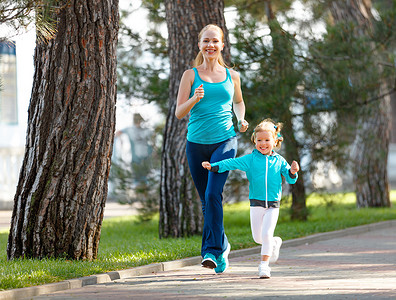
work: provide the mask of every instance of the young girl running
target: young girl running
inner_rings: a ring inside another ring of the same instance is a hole
[[[256,145],[252,153],[241,157],[227,159],[213,163],[204,161],[201,166],[213,172],[217,172],[221,173],[231,170],[239,169],[245,172],[249,181],[250,216],[252,233],[254,241],[262,245],[261,250],[261,262],[259,266],[259,278],[270,278],[270,271],[269,262],[275,262],[279,255],[279,251],[282,241],[279,237],[273,237],[274,232],[279,214],[279,210],[282,191],[282,175],[289,184],[294,184],[297,180],[298,176],[299,166],[297,162],[293,161],[291,167],[284,158],[272,149],[280,149],[283,138],[280,133],[282,127],[282,123],[276,123],[270,119],[265,119],[255,128],[251,138],[252,142]]]

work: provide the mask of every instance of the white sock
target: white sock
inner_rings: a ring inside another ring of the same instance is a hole
[[[269,265],[269,261],[261,261],[261,264],[264,265],[268,266]]]

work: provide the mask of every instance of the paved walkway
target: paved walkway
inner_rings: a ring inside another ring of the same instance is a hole
[[[113,299],[216,299],[220,298],[233,299],[262,299],[263,297],[281,299],[396,299],[396,220],[325,234],[321,234],[301,239],[286,241],[282,247],[278,262],[272,265],[272,277],[268,279],[259,279],[257,275],[258,253],[249,255],[245,252],[231,251],[230,269],[222,275],[215,275],[212,270],[202,268],[195,261],[194,265],[157,272],[123,278],[105,283],[87,286],[34,297],[29,299]]]

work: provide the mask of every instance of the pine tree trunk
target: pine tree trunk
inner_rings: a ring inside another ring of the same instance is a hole
[[[377,102],[367,104],[362,108],[362,112],[359,118],[353,152],[352,153],[354,181],[358,207],[389,207],[390,203],[388,177],[387,170],[387,162],[389,147],[391,120],[390,111],[391,113],[390,96],[385,96]],[[357,25],[354,34],[360,37],[370,34],[371,24],[373,17],[371,13],[371,1],[354,0],[350,1],[332,1],[330,9],[335,22],[351,22]],[[383,80],[377,92],[378,95],[384,94],[387,90],[387,84]],[[373,55],[376,55],[373,45]]]
[[[306,207],[306,196],[304,176],[304,170],[300,166],[300,170],[298,173],[298,179],[296,183],[290,186],[292,198],[292,202],[290,214],[291,214],[291,219],[294,220],[306,221],[308,216],[308,211]],[[301,160],[298,147],[298,143],[295,137],[292,124],[292,118],[291,114],[287,114],[285,117],[284,127],[282,131],[284,132],[286,147],[286,158],[288,162],[295,160],[300,162]]]
[[[180,80],[184,71],[192,67],[192,63],[198,51],[198,35],[201,29],[208,24],[213,23],[218,25],[224,30],[226,41],[224,59],[229,58],[229,50],[228,35],[223,14],[224,6],[223,1],[198,1],[188,0],[184,1],[172,0],[165,1],[166,9],[166,18],[168,30],[168,42],[170,63],[169,108],[164,133],[161,168],[160,203],[160,211],[159,234],[161,238],[186,236],[200,233],[202,231],[203,219],[200,201],[197,196],[190,174],[185,151],[188,117],[179,120],[175,117],[176,101]]]
[[[107,196],[107,182],[110,166],[115,124],[116,80],[116,51],[118,28],[118,0],[73,0],[66,1],[56,16],[57,22],[57,33],[55,39],[45,42],[37,41],[35,52],[35,72],[29,111],[26,148],[14,202],[12,221],[7,250],[8,258],[29,257],[37,258],[48,257],[65,257],[75,259],[95,259],[97,255],[104,207]]]
[[[353,154],[354,170],[354,181],[357,203],[357,207],[390,207],[390,201],[388,177],[388,155],[390,139],[390,133],[391,119],[390,96],[388,95],[378,103],[366,105],[363,110],[363,116],[359,120],[357,130],[357,135],[354,144]],[[383,84],[378,93],[387,91]]]

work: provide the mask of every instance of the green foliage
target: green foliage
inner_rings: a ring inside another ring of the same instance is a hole
[[[252,125],[267,117],[283,122],[288,119],[288,113],[292,114],[293,130],[296,134],[295,146],[299,148],[302,156],[308,156],[311,162],[308,167],[311,172],[317,168],[317,161],[332,161],[342,172],[349,169],[349,148],[354,140],[357,121],[364,106],[373,104],[382,98],[377,94],[382,80],[395,83],[396,71],[394,67],[395,54],[391,45],[395,45],[395,24],[394,20],[396,12],[394,1],[377,1],[380,18],[374,20],[372,34],[367,36],[356,34],[357,30],[356,25],[347,22],[334,25],[327,21],[325,35],[313,38],[298,31],[299,39],[293,34],[282,29],[276,20],[264,23],[256,14],[244,9],[239,9],[240,16],[233,32],[236,42],[233,46],[236,51],[233,55],[236,68],[241,74],[244,97],[247,105],[247,118]],[[311,21],[328,20],[327,1],[304,1],[313,4],[315,15]],[[287,12],[288,6],[279,9],[279,13]],[[306,23],[300,25],[301,31],[305,30]],[[286,25],[294,20],[286,18]]]
[[[289,113],[295,92],[295,88],[301,77],[300,71],[296,67],[293,46],[295,44],[294,37],[281,29],[279,25],[275,22],[271,23],[272,31],[271,35],[263,35],[263,24],[259,22],[254,18],[246,14],[240,17],[232,33],[235,37],[237,42],[234,46],[237,52],[235,56],[235,66],[241,74],[244,97],[247,101],[247,118],[251,124],[257,124],[265,118],[270,117],[277,121],[281,121],[285,119],[285,114]]]
[[[158,216],[145,223],[141,223],[136,216],[105,219],[103,223],[98,259],[94,261],[74,261],[63,259],[20,259],[7,261],[6,257],[7,231],[0,232],[0,289],[10,289],[42,284],[117,270],[135,267],[152,263],[167,261],[200,255],[201,236],[173,239],[158,239]],[[307,222],[290,221],[288,213],[290,202],[283,200],[278,223],[275,234],[286,240],[305,236],[316,233],[342,229],[354,226],[387,220],[396,219],[396,192],[391,192],[393,208],[371,208],[357,209],[355,204],[356,200],[354,194],[334,195],[334,205],[327,205],[323,198],[312,194],[306,201],[311,212]],[[249,216],[249,205],[247,201],[224,206],[224,225],[228,237],[234,250],[257,246],[251,236]]]
[[[394,53],[390,46],[395,39],[394,22],[389,21],[395,16],[396,11],[394,7],[388,11],[380,11],[381,18],[372,22],[371,34],[362,34],[361,29],[356,24],[349,22],[327,23],[327,32],[322,39],[310,41],[308,56],[310,71],[304,83],[305,95],[303,101],[305,110],[304,114],[304,129],[306,133],[315,143],[315,147],[311,153],[312,160],[332,160],[339,169],[346,169],[349,165],[349,151],[346,151],[355,139],[357,120],[367,111],[366,106],[375,105],[384,96],[379,94],[380,87],[383,82],[391,82],[396,76],[395,68],[391,67],[394,61]],[[323,118],[314,117],[324,113],[330,113],[327,126],[323,126]]]
[[[142,0],[142,5],[149,10],[149,16],[148,16],[150,21],[156,24],[165,23],[166,21],[166,14],[165,10],[164,1],[162,0]]]
[[[34,19],[31,13],[38,4],[39,1],[27,0],[4,0],[0,2],[0,23],[5,24],[14,28],[18,30],[19,26],[26,26],[30,24]]]
[[[2,0],[0,3],[0,24],[5,25],[11,28],[15,31],[18,32],[22,30],[26,30],[29,26],[33,24],[35,25],[38,39],[43,41],[48,40],[54,37],[56,33],[56,15],[61,7],[61,1],[57,0]],[[11,37],[5,37],[6,39]],[[0,40],[2,40],[1,36]]]
[[[395,36],[396,26],[395,20],[396,16],[396,0],[376,0],[372,2],[374,7],[379,13],[381,18],[375,20],[374,27],[375,25],[375,35],[373,35],[374,40],[380,43],[380,45],[387,49],[391,50],[395,44],[396,40]]]
[[[163,37],[156,26],[148,29],[146,33],[138,33],[128,26],[128,18],[132,12],[125,10],[121,12],[119,36],[118,51],[118,64],[117,68],[118,76],[118,81],[117,85],[118,93],[123,95],[132,102],[136,98],[157,103],[165,114],[167,111],[168,91],[169,81],[169,67],[166,38]],[[150,5],[149,9],[153,9]],[[163,20],[161,18],[157,21]]]
[[[225,7],[234,7],[241,13],[248,13],[251,15],[257,20],[264,22],[266,21],[266,10],[268,10],[269,4],[274,12],[279,13],[289,10],[291,6],[294,1],[292,0],[274,0],[268,1],[246,0],[225,0]]]

